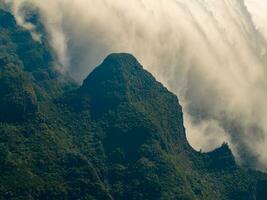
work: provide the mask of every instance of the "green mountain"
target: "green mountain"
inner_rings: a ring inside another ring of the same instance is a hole
[[[238,166],[228,145],[224,144],[219,148],[209,153],[195,152],[188,143],[183,122],[183,114],[182,109],[176,96],[170,92],[139,64],[137,60],[130,54],[111,54],[86,78],[81,86],[75,84],[69,77],[58,72],[54,68],[56,59],[49,45],[47,37],[43,34],[42,43],[33,41],[29,32],[18,26],[10,13],[0,10],[0,17],[0,199],[36,199],[49,200],[53,199],[142,200],[158,200],[192,200],[198,199],[205,200],[262,200],[267,198],[267,175]]]

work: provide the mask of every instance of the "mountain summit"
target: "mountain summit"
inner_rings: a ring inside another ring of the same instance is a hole
[[[81,86],[76,85],[67,77],[53,70],[54,56],[46,42],[39,44],[32,40],[29,33],[16,25],[12,16],[7,12],[0,10],[0,41],[2,45],[0,51],[0,199],[29,199],[56,200],[65,199],[74,200],[78,199],[117,200],[192,200],[196,199],[207,200],[261,200],[266,199],[267,178],[266,174],[242,168],[237,165],[230,149],[227,144],[210,153],[203,153],[194,151],[186,140],[182,109],[176,96],[170,92],[149,73],[140,64],[131,54],[111,54],[88,76]],[[44,33],[43,40],[48,40]],[[29,50],[24,54],[23,49]]]
[[[95,69],[85,80],[81,89],[83,93],[89,95],[90,97],[94,115],[100,115],[112,110],[117,112],[121,109],[131,109],[138,113],[142,114],[144,117],[156,126],[158,130],[164,130],[164,134],[168,135],[168,139],[173,138],[174,143],[178,142],[178,138],[184,141],[182,142],[187,144],[183,124],[182,109],[176,96],[171,93],[148,72],[143,68],[133,55],[123,53],[121,54],[112,54],[107,57],[102,64]]]

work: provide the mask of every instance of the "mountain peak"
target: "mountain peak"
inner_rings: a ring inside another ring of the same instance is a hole
[[[152,135],[158,135],[162,140],[162,144],[176,149],[184,147],[189,148],[186,138],[183,123],[183,113],[177,97],[169,91],[159,82],[154,78],[152,74],[145,70],[135,57],[130,54],[120,53],[122,54],[111,54],[97,67],[93,71],[86,79],[81,87],[77,90],[77,94],[65,99],[76,111],[83,112],[89,111],[90,115],[94,120],[105,119],[120,119],[130,115],[131,123],[126,121],[119,126],[129,125],[128,127],[132,126],[132,119],[135,125],[138,121],[145,121],[147,126],[152,127],[155,131]]]
[[[103,64],[113,64],[113,66],[125,66],[126,62],[128,65],[126,66],[141,66],[139,62],[137,60],[132,54],[128,53],[111,53],[113,54],[109,54],[104,60]]]
[[[94,81],[97,80],[97,82],[118,82],[117,86],[118,85],[122,85],[120,83],[122,82],[126,84],[132,80],[136,80],[141,73],[142,75],[144,71],[142,66],[133,55],[126,53],[114,53],[109,55],[108,55],[101,64],[97,67],[93,71],[87,78],[84,82],[83,86],[91,85],[94,84],[98,84]],[[147,73],[146,72],[147,76],[145,77],[152,77],[152,75]]]
[[[232,169],[237,167],[235,159],[233,154],[228,144],[227,143],[223,143],[221,147],[218,148],[211,152],[207,153],[208,156],[209,154],[209,158],[211,162],[209,167],[215,169]]]
[[[107,107],[103,105],[108,105],[115,105],[126,101],[129,93],[130,87],[135,81],[142,76],[144,70],[135,57],[130,54],[122,53],[117,54],[111,54],[105,58],[103,62],[99,66],[95,68],[85,80],[81,88],[84,94],[90,94],[90,96],[98,102],[102,102],[100,107]],[[140,78],[143,80],[148,77],[152,76],[150,74],[145,77]]]
[[[127,102],[132,104],[144,104],[144,102],[150,101],[150,105],[154,103],[157,104],[163,99],[165,99],[164,104],[168,104],[178,108],[181,113],[181,108],[179,104],[178,100],[176,96],[170,92],[159,82],[154,78],[152,74],[145,70],[143,67],[133,55],[126,53],[118,53],[114,54],[111,54],[106,57],[102,64],[95,68],[91,74],[86,78],[81,88],[83,94],[89,94],[92,99],[96,99],[97,102],[102,102],[103,105],[116,105]],[[155,107],[156,110],[161,106],[159,105]],[[158,102],[155,100],[158,99]]]

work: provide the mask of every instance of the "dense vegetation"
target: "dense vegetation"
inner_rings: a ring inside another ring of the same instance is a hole
[[[235,164],[235,160],[227,144],[210,153],[203,153],[194,151],[187,142],[183,122],[182,109],[176,96],[171,93],[149,73],[145,71],[135,58],[128,54],[112,54],[105,59],[103,63],[92,72],[81,86],[77,86],[68,76],[58,73],[53,66],[57,64],[44,32],[41,44],[32,40],[30,33],[17,26],[13,16],[8,12],[1,10],[0,15],[0,193],[0,199],[95,199],[135,200],[178,199],[184,200],[197,199],[209,200],[222,199],[228,200],[267,199],[267,178],[265,174],[241,168]]]

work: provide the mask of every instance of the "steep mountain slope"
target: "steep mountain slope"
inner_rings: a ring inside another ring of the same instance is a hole
[[[216,150],[206,154],[202,154],[193,150],[188,143],[185,136],[185,130],[183,124],[182,110],[177,98],[159,83],[146,71],[142,67],[134,57],[128,54],[110,54],[104,62],[91,73],[80,88],[60,100],[60,104],[66,105],[68,112],[75,112],[78,119],[85,118],[89,120],[83,125],[93,122],[98,129],[92,134],[100,140],[104,162],[102,167],[105,175],[104,179],[108,182],[111,194],[115,199],[256,199],[257,178],[260,174],[240,169],[236,164],[233,156],[227,144]],[[78,133],[78,142],[80,137]]]
[[[41,43],[33,41],[29,33],[16,25],[12,15],[4,11],[0,11],[0,155],[0,199],[123,199],[167,199],[266,199],[267,178],[265,174],[241,168],[236,165],[234,158],[227,144],[210,153],[203,154],[192,149],[186,139],[182,109],[176,96],[171,93],[148,72],[144,70],[135,58],[129,54],[111,54],[91,73],[80,87],[74,84],[68,76],[60,74],[52,68],[55,63],[53,54],[44,35]]]

